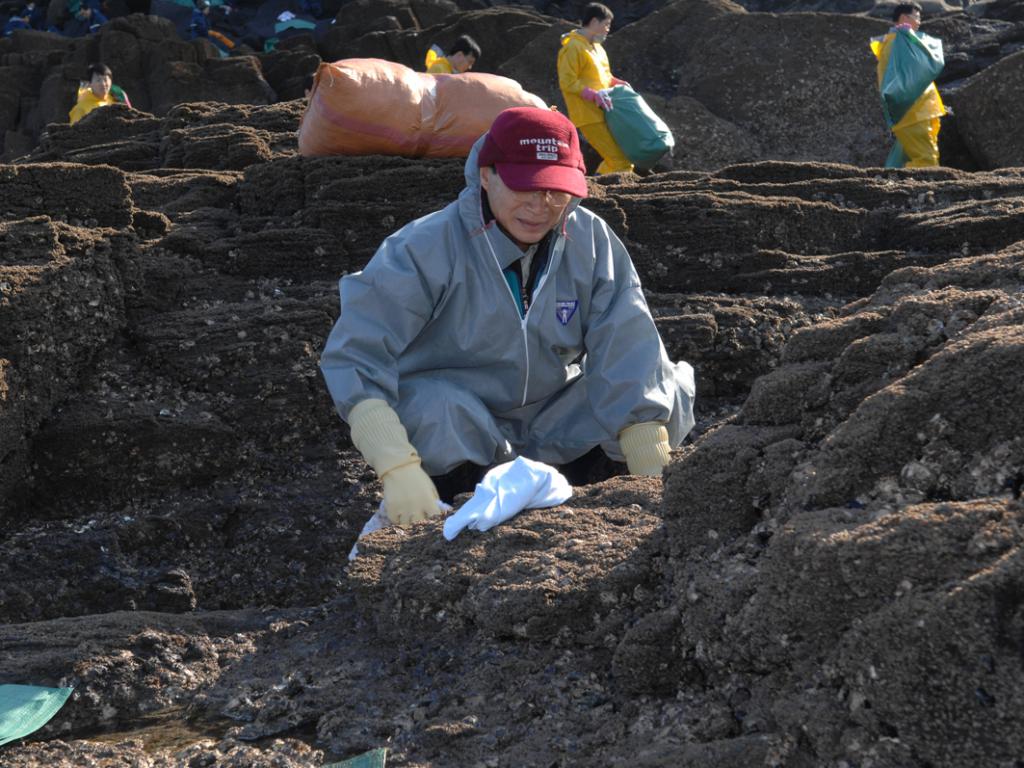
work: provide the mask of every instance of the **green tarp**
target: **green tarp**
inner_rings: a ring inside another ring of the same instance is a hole
[[[629,86],[618,85],[609,90],[613,108],[605,113],[605,119],[609,130],[624,153],[637,168],[648,169],[654,166],[674,145],[674,139],[670,129],[664,122],[649,106],[644,99]]]
[[[891,45],[889,57],[880,87],[884,113],[890,128],[897,124],[928,87],[941,73],[944,67],[944,54],[941,40],[922,33],[899,29]]]
[[[0,684],[0,745],[22,738],[34,732],[46,724],[62,707],[72,692],[73,688],[52,688],[22,685]]]
[[[342,761],[323,766],[323,768],[386,768],[387,748],[379,748],[352,758]]]

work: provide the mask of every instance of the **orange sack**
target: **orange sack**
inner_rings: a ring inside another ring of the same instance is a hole
[[[298,139],[300,154],[306,157],[379,154],[418,157],[466,157],[476,140],[488,130],[495,117],[506,108],[521,106],[547,107],[542,99],[524,90],[516,81],[496,75],[477,73],[453,75],[435,75],[417,72],[401,64],[379,59],[345,59],[332,63],[322,63],[317,71],[309,101],[300,123]]]

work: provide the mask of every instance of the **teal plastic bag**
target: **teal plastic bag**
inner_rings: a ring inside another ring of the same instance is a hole
[[[323,768],[386,768],[387,748],[378,748],[352,758],[339,762],[323,766]]]
[[[25,685],[3,684],[0,688],[0,746],[24,737],[43,727],[61,708],[72,693],[72,688],[53,688]]]
[[[944,54],[941,40],[921,33],[900,28],[892,44],[889,60],[880,88],[884,113],[890,128],[898,122],[944,69]]]
[[[669,128],[659,116],[652,110],[643,98],[628,86],[618,85],[608,91],[612,101],[613,108],[605,113],[606,124],[622,151],[637,168],[650,169],[668,152],[674,147],[674,138]]]
[[[900,144],[900,140],[896,139],[889,151],[889,156],[885,158],[885,168],[901,168],[911,161],[903,149],[903,144]]]
[[[299,18],[293,18],[285,21],[279,21],[275,23],[274,30],[275,34],[278,35],[287,30],[292,29],[313,31],[316,27],[315,23],[310,21]]]

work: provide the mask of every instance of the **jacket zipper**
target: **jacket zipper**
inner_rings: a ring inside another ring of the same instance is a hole
[[[502,282],[505,286],[512,301],[515,310],[520,319],[520,323],[524,345],[525,373],[521,403],[521,407],[525,405],[527,400],[530,366],[527,326],[528,310],[523,310],[520,303],[520,298],[516,297],[504,274],[485,228],[483,232],[488,249],[497,268]],[[538,285],[537,293],[546,280],[547,271]]]
[[[553,260],[555,248],[553,243],[549,256],[548,262],[537,286],[533,293],[530,308],[525,311],[522,321],[522,327],[524,340],[528,351],[527,334],[527,320],[530,311],[536,304],[544,285],[551,270],[551,261]],[[527,377],[523,392],[521,407],[526,405],[527,397],[527,389],[529,378],[529,356],[527,350]]]

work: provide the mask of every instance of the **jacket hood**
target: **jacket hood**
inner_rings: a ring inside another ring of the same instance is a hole
[[[561,46],[566,46],[571,40],[576,39],[587,46],[594,46],[577,28],[561,35]]]
[[[480,175],[478,165],[478,159],[486,137],[486,133],[476,140],[467,158],[464,170],[464,176],[467,188],[476,188],[479,192],[480,186]]]

